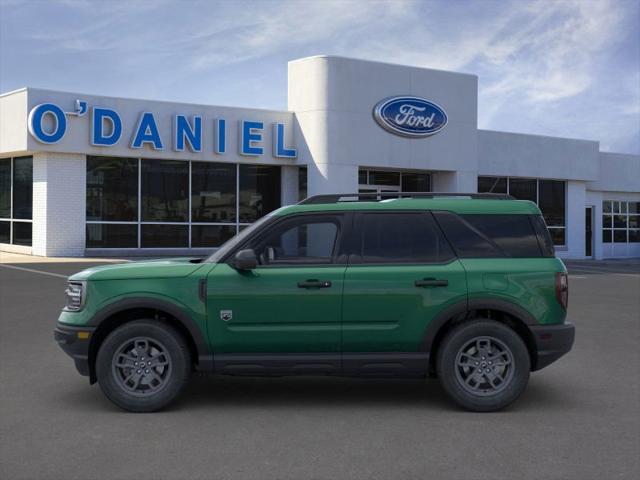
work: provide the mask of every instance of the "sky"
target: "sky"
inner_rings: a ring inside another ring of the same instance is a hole
[[[476,74],[479,78],[478,128],[525,133],[598,140],[603,151],[640,154],[640,0],[473,1],[349,0],[283,1],[210,1],[118,0],[102,1],[0,0],[0,93],[27,86],[91,94],[255,108],[287,109],[287,61],[307,56],[330,54]]]

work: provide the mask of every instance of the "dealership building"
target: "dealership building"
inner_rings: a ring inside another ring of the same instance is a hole
[[[478,79],[473,75],[329,56],[317,56],[291,61],[288,66],[288,109],[283,111],[214,106],[100,96],[26,88],[0,95],[0,250],[44,256],[69,256],[183,254],[205,254],[260,217],[277,208],[313,194],[359,192],[495,192],[537,202],[543,213],[559,256],[566,258],[603,258],[640,256],[640,156],[600,151],[598,140],[582,140],[477,129]]]

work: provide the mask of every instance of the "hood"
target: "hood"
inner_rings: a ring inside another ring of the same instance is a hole
[[[188,276],[206,264],[201,263],[201,258],[190,258],[175,258],[156,260],[137,261],[119,264],[114,264],[98,266],[87,269],[70,276],[69,280],[77,281],[92,280],[90,281],[105,280],[128,279],[163,278],[178,278]]]

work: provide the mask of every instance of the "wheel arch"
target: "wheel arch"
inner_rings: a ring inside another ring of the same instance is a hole
[[[429,373],[434,374],[438,348],[448,332],[461,322],[475,318],[484,318],[498,321],[512,328],[521,338],[525,344],[529,353],[531,361],[531,371],[535,370],[537,362],[537,351],[535,339],[528,325],[538,325],[537,321],[531,314],[521,307],[509,301],[490,298],[484,299],[480,298],[457,303],[445,309],[431,321],[425,332],[422,345],[423,351],[429,352]]]
[[[158,299],[140,297],[142,298],[128,298],[117,301],[100,310],[91,320],[90,324],[96,327],[90,341],[88,356],[90,380],[92,384],[96,382],[95,364],[97,353],[101,344],[108,335],[119,326],[137,319],[149,318],[164,322],[176,328],[183,336],[187,342],[194,366],[199,370],[211,370],[213,363],[211,353],[204,333],[188,313],[178,306],[170,302]]]

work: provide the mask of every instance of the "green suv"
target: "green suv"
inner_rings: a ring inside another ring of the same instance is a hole
[[[280,208],[240,232],[207,258],[155,260],[89,268],[68,278],[67,302],[55,330],[55,339],[74,360],[78,371],[100,385],[108,399],[130,412],[154,411],[169,405],[184,388],[192,371],[254,376],[319,375],[415,377],[437,376],[449,396],[462,407],[475,411],[493,411],[510,405],[525,390],[530,372],[545,367],[572,349],[575,327],[565,321],[568,295],[567,271],[561,260],[555,258],[552,242],[537,205],[496,194],[394,194],[393,198],[360,194],[315,196],[293,206]]]

